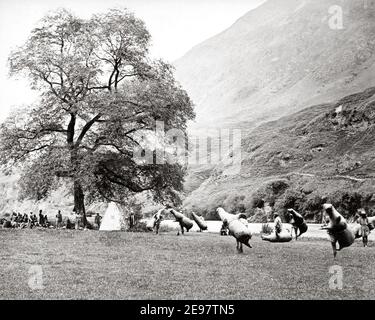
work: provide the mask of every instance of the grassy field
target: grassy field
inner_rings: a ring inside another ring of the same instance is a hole
[[[244,248],[244,254],[238,254],[235,249],[235,240],[231,237],[220,236],[216,234],[191,232],[181,237],[172,232],[162,234],[114,232],[56,230],[14,230],[0,229],[1,248],[0,253],[0,299],[7,299],[375,299],[375,244],[371,242],[371,247],[363,248],[360,241],[339,253],[337,258],[334,262],[329,241],[304,238],[300,241],[281,244],[270,243],[260,240],[259,236],[254,236],[252,241],[253,249]],[[329,268],[334,265],[341,266],[343,271],[343,290],[334,290],[329,288]],[[44,289],[30,290],[29,283],[31,266],[41,266]]]

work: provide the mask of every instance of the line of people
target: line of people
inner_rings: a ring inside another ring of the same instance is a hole
[[[18,228],[22,229],[25,228],[42,227],[47,228],[51,225],[48,219],[47,215],[43,214],[43,210],[40,210],[38,216],[35,213],[31,212],[29,214],[25,213],[22,215],[19,211],[18,213],[14,212],[13,212],[9,218],[10,219],[3,219],[2,224],[3,228]]]
[[[4,218],[0,219],[0,225],[4,228],[17,228],[19,229],[39,227],[46,228],[54,228],[58,229],[62,228],[67,229],[73,229],[80,230],[84,229],[83,216],[80,214],[74,211],[64,219],[60,209],[56,214],[54,223],[49,221],[47,215],[43,213],[43,210],[39,210],[39,214],[37,215],[32,212],[23,214],[14,212],[8,218]],[[92,227],[90,223],[86,223],[86,229],[88,225],[92,229],[99,229],[101,224],[102,217],[97,213],[94,219],[94,224]]]

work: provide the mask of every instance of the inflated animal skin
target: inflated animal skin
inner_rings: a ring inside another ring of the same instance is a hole
[[[222,208],[217,208],[217,212],[223,222],[229,230],[229,234],[235,238],[237,242],[237,249],[239,252],[243,252],[242,243],[250,248],[249,240],[251,239],[252,235],[251,231],[247,226],[242,220],[245,215],[241,214],[234,215],[227,212]]]
[[[192,217],[193,219],[197,224],[200,229],[200,231],[205,230],[207,230],[208,227],[206,222],[205,222],[203,218],[197,215],[193,212],[192,213]]]

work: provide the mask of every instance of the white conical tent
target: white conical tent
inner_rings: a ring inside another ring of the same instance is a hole
[[[123,216],[119,207],[116,203],[112,202],[111,201],[108,205],[100,226],[100,231],[117,231],[122,229],[124,225],[124,220]]]

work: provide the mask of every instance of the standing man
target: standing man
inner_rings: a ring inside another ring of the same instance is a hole
[[[44,215],[44,227],[47,228],[49,227],[49,223],[47,215]]]
[[[98,214],[100,213],[96,213],[95,219],[94,223],[95,221],[95,225],[96,225],[98,230],[100,229],[101,219],[103,218]]]
[[[229,235],[228,234],[228,224],[226,221],[224,222],[223,223],[220,230],[220,235],[225,236]]]
[[[370,232],[369,226],[369,222],[366,211],[363,209],[361,209],[359,213],[360,216],[359,216],[358,220],[357,220],[360,225],[360,235],[362,236],[363,246],[366,247],[368,246],[368,236]]]
[[[40,211],[39,209],[39,224],[42,228],[44,225],[44,216],[41,209]]]
[[[276,211],[274,214],[275,219],[274,217],[274,221],[275,233],[278,238],[280,233],[281,233],[282,229],[282,221],[278,213]]]
[[[37,226],[38,224],[38,219],[35,213],[32,215],[33,226]]]
[[[63,220],[62,215],[60,210],[58,210],[58,212],[56,216],[56,228],[58,229],[62,226],[62,222]]]
[[[13,213],[11,219],[10,218],[11,226],[12,228],[16,228],[17,226],[17,217],[18,217],[16,213]]]
[[[154,227],[156,230],[156,234],[158,234],[160,226],[160,224],[163,218],[162,213],[164,209],[160,209],[158,212],[153,215],[154,223]]]
[[[33,212],[30,212],[29,216],[28,217],[28,226],[29,228],[33,228],[34,224],[33,216]]]
[[[135,224],[135,215],[133,211],[131,209],[129,219],[129,226],[131,230],[134,226]]]
[[[78,213],[80,212],[76,213],[76,217],[75,228],[76,230],[80,230],[79,229],[81,223],[81,219],[82,217],[80,213]]]

